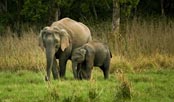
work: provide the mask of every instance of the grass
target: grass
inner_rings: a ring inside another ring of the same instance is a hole
[[[136,73],[124,73],[125,80],[121,79],[119,73],[115,74],[111,74],[109,81],[98,77],[103,77],[100,71],[96,70],[93,71],[94,77],[91,81],[81,80],[83,81],[72,80],[72,76],[67,76],[67,80],[53,80],[49,83],[46,83],[44,80],[43,72],[37,72],[22,70],[16,72],[6,71],[0,72],[0,102],[21,102],[25,101],[30,102],[58,102],[56,101],[65,102],[92,102],[96,101],[101,102],[111,102],[116,100],[119,102],[139,102],[141,99],[141,102],[172,102],[174,95],[174,89],[173,85],[174,81],[174,70],[160,70],[156,71],[154,70],[146,72]],[[128,96],[129,98],[124,99]]]
[[[138,99],[155,102],[165,102],[163,101],[169,102],[173,100],[173,95],[174,91],[172,87],[173,87],[173,76],[174,78],[173,74],[172,76],[173,72],[168,70],[168,71],[161,70],[159,71],[152,71],[144,73],[143,74],[142,72],[140,76],[139,74],[135,76],[133,75],[128,76],[131,77],[135,77],[131,79],[133,81],[134,91],[134,94],[136,97],[137,98],[132,100],[137,101],[138,101]],[[137,91],[134,90],[139,90]],[[155,97],[157,98],[152,98]]]
[[[46,61],[45,62],[45,57],[44,53],[38,46],[38,42],[36,33],[35,33],[31,30],[29,31],[24,32],[24,36],[20,39],[15,36],[10,36],[14,34],[13,33],[9,31],[7,32],[9,32],[7,36],[8,37],[0,37],[1,41],[0,42],[0,61],[0,69],[7,70],[11,69],[10,70],[27,69],[26,68],[30,70],[39,70],[44,66]]]

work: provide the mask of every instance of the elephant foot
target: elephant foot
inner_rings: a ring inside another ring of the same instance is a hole
[[[50,79],[49,80],[48,76],[45,76],[45,81],[49,81]]]
[[[65,75],[60,75],[60,79],[66,79]]]
[[[59,76],[57,74],[53,74],[53,79],[55,80],[59,79]]]

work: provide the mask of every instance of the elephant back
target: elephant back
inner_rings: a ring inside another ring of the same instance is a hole
[[[60,20],[53,23],[51,26],[52,27],[56,26],[61,29],[65,29],[67,31],[71,38],[72,43],[72,47],[73,49],[81,46],[86,43],[87,43],[92,40],[91,33],[88,27],[82,23],[80,22],[78,22],[69,18],[64,18]]]

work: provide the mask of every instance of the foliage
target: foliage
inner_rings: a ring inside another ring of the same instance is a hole
[[[136,8],[140,0],[119,0],[121,7],[121,14],[122,16],[126,16],[126,17],[130,16],[132,9]]]
[[[68,17],[72,18],[76,20],[97,21],[112,19],[113,4],[112,0],[48,0],[2,0],[0,3],[1,8],[0,9],[0,25],[6,26],[9,25],[14,29],[16,27],[14,27],[18,22],[22,23],[45,24],[49,24],[55,20],[55,15],[56,11],[59,11],[59,18]],[[161,5],[159,0],[119,0],[121,7],[121,13],[122,17],[124,16],[129,17],[131,14],[131,16],[140,15],[148,15],[160,15],[161,13]],[[165,15],[168,17],[173,17],[174,2],[172,0],[168,0],[163,3]]]
[[[45,20],[47,16],[44,15],[46,15],[48,11],[48,6],[50,5],[44,4],[42,1],[44,0],[25,0],[24,3],[23,8],[21,12],[21,15],[23,15],[25,20],[33,22],[39,22],[37,21],[42,22],[43,22],[43,18]]]
[[[60,0],[58,3],[59,7],[60,5],[61,13],[61,17],[65,17],[67,16],[77,20],[82,19],[86,19],[84,20],[91,19],[100,19],[107,18],[109,14],[110,16],[112,13],[112,0],[94,0],[96,1],[92,0]],[[97,17],[100,16],[100,18]]]

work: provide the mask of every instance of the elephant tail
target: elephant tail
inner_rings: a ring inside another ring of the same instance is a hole
[[[112,58],[112,54],[110,50],[109,49],[110,54],[110,58]]]

